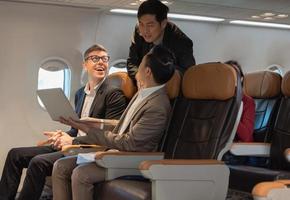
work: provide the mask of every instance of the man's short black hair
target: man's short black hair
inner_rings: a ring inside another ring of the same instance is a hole
[[[93,52],[94,51],[102,51],[107,52],[107,51],[102,45],[98,44],[95,44],[93,45],[86,50],[84,54],[84,60],[88,57],[89,53]]]
[[[158,45],[154,47],[147,53],[146,58],[146,66],[150,68],[153,75],[153,77],[156,83],[161,84],[165,84],[173,75],[175,71],[175,58],[173,53],[163,46],[162,45]]]
[[[144,1],[139,7],[137,16],[139,20],[143,15],[148,14],[155,15],[156,20],[160,23],[165,19],[167,19],[167,15],[169,11],[169,8],[164,4],[158,0],[146,0],[148,1]]]

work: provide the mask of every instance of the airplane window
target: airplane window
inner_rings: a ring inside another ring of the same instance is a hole
[[[268,65],[267,70],[269,70],[275,72],[281,75],[282,77],[284,73],[283,74],[283,69],[280,65],[274,64],[269,66]]]
[[[111,74],[117,72],[127,72],[127,67],[126,69],[127,64],[127,60],[125,59],[119,59],[117,60],[116,60],[112,62],[110,67],[109,74]]]
[[[42,63],[39,69],[38,76],[38,89],[60,88],[62,88],[66,96],[69,98],[70,91],[71,77],[71,72],[69,67],[66,61],[60,58],[50,58],[48,59],[47,59],[43,62]],[[39,98],[38,96],[38,101],[42,108],[44,108],[43,104]]]

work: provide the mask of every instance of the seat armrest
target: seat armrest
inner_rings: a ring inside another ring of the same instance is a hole
[[[284,152],[286,160],[289,162],[290,162],[290,148],[287,148]]]
[[[61,151],[64,152],[68,151],[72,149],[81,148],[93,148],[102,147],[99,145],[66,145],[62,147]]]
[[[104,167],[105,168],[131,168],[138,169],[139,166],[142,161],[147,160],[159,160],[164,158],[164,153],[160,152],[129,152],[111,151],[108,151],[104,152],[97,152],[96,155],[96,163],[100,166]]]
[[[111,180],[121,176],[134,175],[141,175],[141,173],[138,168],[140,163],[145,160],[156,160],[163,159],[164,157],[164,153],[158,152],[112,152],[108,151],[106,152],[97,152],[95,157],[97,165],[101,166],[101,167],[105,168],[106,172],[106,176],[105,179],[107,180]]]
[[[82,144],[80,145],[67,145],[63,146],[61,151],[65,156],[69,156],[76,155],[80,153],[85,153],[92,152],[103,151],[107,148],[106,147],[98,145],[86,145]]]
[[[139,167],[143,175],[151,180],[152,194],[152,199],[175,199],[186,200],[194,198],[194,199],[211,200],[222,200],[226,199],[229,177],[229,169],[223,162],[215,160],[160,160],[158,161],[145,161],[141,163]]]
[[[108,125],[115,126],[119,123],[119,120],[111,119],[103,119],[88,117],[83,117],[85,118],[81,118],[80,121],[87,122],[93,122],[100,123],[104,123],[104,125]]]
[[[278,181],[267,182],[263,182],[256,184],[252,191],[253,198],[256,200],[284,200],[289,198],[290,194],[290,190],[289,186],[290,184],[290,180],[276,180]]]
[[[157,180],[192,180],[193,177],[202,180],[204,174],[211,173],[212,169],[227,169],[224,171],[229,172],[228,167],[224,163],[224,162],[211,159],[207,160],[202,159],[194,160],[183,160],[176,159],[172,160],[148,160],[143,162],[138,166],[144,176],[150,179]],[[214,174],[211,175],[215,176]]]
[[[233,143],[231,147],[230,151],[233,155],[240,156],[250,156],[265,157],[269,157],[270,155],[270,143],[256,143],[252,142],[254,143]]]

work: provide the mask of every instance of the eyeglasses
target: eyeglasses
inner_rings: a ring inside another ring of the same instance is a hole
[[[101,57],[93,55],[94,56],[90,56],[85,59],[85,61],[90,60],[94,63],[96,64],[97,63],[100,61],[101,58],[102,62],[107,63],[109,61],[110,57],[108,56],[101,56]]]

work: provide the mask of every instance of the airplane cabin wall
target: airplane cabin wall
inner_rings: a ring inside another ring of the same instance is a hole
[[[42,131],[61,129],[68,130],[68,127],[52,121],[48,114],[38,104],[35,92],[37,88],[39,66],[44,58],[57,56],[67,60],[72,71],[72,79],[71,100],[73,103],[75,91],[80,87],[80,77],[82,66],[82,52],[95,41],[98,14],[96,10],[67,7],[3,2],[0,1],[0,95],[1,114],[0,116],[0,170],[1,172],[8,150],[13,147],[26,146],[31,146],[41,139],[46,139],[42,135]]]
[[[178,20],[171,20],[181,28],[193,41],[193,47],[194,55],[198,64],[207,62],[218,61],[223,62],[232,59],[237,60],[242,66],[245,72],[249,72],[263,69],[272,64],[278,64],[283,67],[285,71],[290,70],[290,61],[289,57],[290,43],[289,30],[266,28],[250,27],[216,23],[209,23],[192,21]],[[97,31],[96,37],[96,41],[104,44],[111,51],[113,60],[127,57],[130,43],[129,39],[132,37],[133,32],[137,19],[133,16],[129,16],[118,14],[103,14],[99,20],[100,25]]]
[[[94,9],[28,4],[5,2],[0,2],[0,91],[1,95],[0,100],[1,109],[0,124],[0,134],[1,138],[0,151],[0,171],[2,169],[6,155],[9,149],[13,147],[34,145],[39,139],[43,139],[42,130],[54,130],[58,128],[67,129],[67,127],[52,121],[48,115],[38,104],[35,92],[37,88],[38,73],[39,65],[44,58],[55,56],[63,58],[69,62],[72,72],[71,102],[75,92],[80,86],[80,80],[82,56],[83,51],[95,42],[102,44],[108,49],[111,56],[111,61],[127,57],[131,38],[136,22],[136,17],[99,12]],[[245,72],[260,70],[271,64],[277,64],[284,66],[286,70],[290,70],[290,60],[288,55],[290,44],[289,30],[250,27],[221,24],[173,20],[194,42],[194,55],[198,63],[217,61],[225,61],[229,59],[239,60]]]

